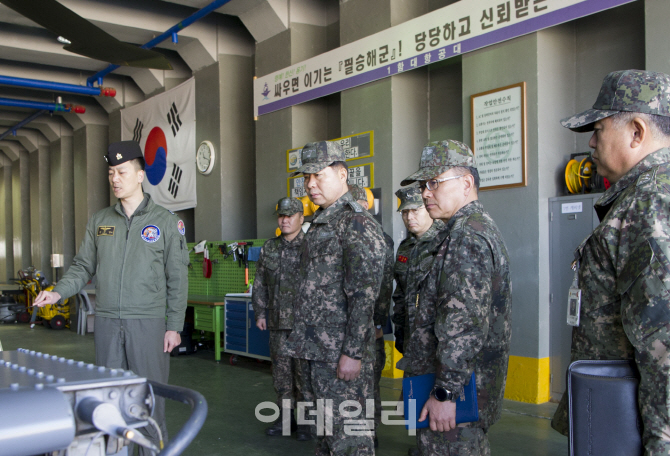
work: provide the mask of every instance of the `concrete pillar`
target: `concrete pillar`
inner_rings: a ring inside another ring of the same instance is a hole
[[[339,95],[332,95],[258,117],[256,124],[256,179],[258,183],[256,198],[256,213],[257,237],[262,238],[273,237],[277,226],[277,220],[273,214],[274,208],[279,198],[287,196],[287,179],[289,175],[286,171],[286,150],[302,147],[308,142],[331,139],[341,137]],[[307,59],[339,46],[339,26],[337,21],[325,26],[319,26],[292,22],[287,30],[257,44],[256,49],[256,75],[261,76]]]
[[[53,279],[50,257],[52,250],[52,231],[51,208],[51,168],[50,145],[40,145],[38,149],[38,158],[39,170],[38,174],[39,182],[38,186],[39,192],[39,229],[40,261],[40,268],[44,273],[47,279],[51,282]]]
[[[645,35],[645,54],[646,64],[644,69],[651,71],[656,71],[670,74],[670,55],[667,49],[667,22],[670,17],[670,2],[663,0],[644,0],[645,17],[644,15],[645,27],[643,28]]]
[[[40,214],[40,197],[41,199],[39,184],[39,145],[37,150],[29,152],[29,164],[30,186],[29,190],[30,212],[30,237],[31,241],[30,258],[30,264],[44,273],[47,272],[41,269],[41,253],[42,255],[40,232],[41,219]],[[43,196],[48,198],[48,194]]]
[[[374,130],[374,157],[348,162],[350,166],[370,162],[374,163],[375,187],[381,188],[382,202],[382,222],[385,232],[391,234],[397,247],[406,234],[400,215],[396,211],[397,207],[394,193],[400,186],[400,181],[412,172],[417,169],[422,147],[429,139],[429,73],[427,68],[420,68],[341,92],[342,136],[369,130]],[[353,0],[340,5],[340,27],[341,45],[344,45],[429,12],[429,6],[427,1],[405,2],[398,0]],[[372,24],[366,19],[368,10],[376,11],[376,19]]]
[[[50,162],[51,168],[50,182],[51,186],[51,199],[52,241],[51,254],[64,254],[64,267],[59,273],[59,277],[70,266],[76,250],[75,237],[74,183],[73,142],[72,131],[67,134],[61,134],[60,138],[52,143],[50,147],[51,158]]]
[[[109,187],[107,175],[107,164],[104,158],[108,145],[108,125],[87,125],[73,132],[74,158],[74,185],[76,190],[74,202],[75,214],[75,243],[78,249],[84,235],[87,221],[96,212],[109,205]]]
[[[15,277],[14,269],[13,226],[13,198],[12,193],[13,187],[12,183],[13,169],[13,163],[3,152],[4,163],[2,171],[3,176],[4,212],[4,249],[5,251],[4,262],[5,275],[1,276],[8,279]]]
[[[22,150],[19,157],[19,189],[20,187],[19,196],[20,205],[19,212],[20,230],[21,258],[20,260],[21,268],[24,269],[32,265],[31,248],[31,231],[30,176],[30,155],[28,151]]]
[[[22,255],[22,209],[21,193],[20,158],[13,162],[11,174],[12,191],[11,192],[12,202],[10,206],[12,209],[12,216],[13,234],[12,238],[13,246],[13,258],[12,277],[17,277],[17,271],[23,268]]]

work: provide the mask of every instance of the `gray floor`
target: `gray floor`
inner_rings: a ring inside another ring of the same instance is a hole
[[[215,363],[213,351],[202,351],[192,355],[172,358],[170,383],[199,391],[206,397],[209,407],[208,418],[199,435],[184,454],[196,456],[223,455],[313,455],[313,443],[297,441],[288,437],[266,437],[263,431],[267,425],[256,420],[254,413],[257,403],[274,400],[269,364],[242,358],[236,366],[230,366],[227,356],[221,363]],[[493,456],[516,455],[567,455],[567,440],[550,428],[550,420],[556,404],[533,405],[506,400],[501,420],[489,430]],[[69,330],[52,330],[37,326],[31,331],[27,325],[11,324],[0,324],[0,340],[5,350],[26,348],[94,363],[93,335],[80,336]],[[379,429],[380,446],[375,454],[386,456],[406,455],[409,447],[413,445],[413,437],[408,436],[404,427],[387,425]],[[169,431],[174,435],[188,417],[189,408],[182,404],[169,402],[167,406]],[[401,381],[382,378],[382,400],[397,400]]]

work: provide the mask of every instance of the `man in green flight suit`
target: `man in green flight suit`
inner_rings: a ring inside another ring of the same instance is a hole
[[[321,422],[329,423],[332,417],[332,430],[317,425],[317,455],[374,455],[372,432],[373,424],[366,421],[364,411],[352,420],[340,412],[340,406],[344,401],[355,402],[365,411],[366,399],[372,399],[372,362],[374,358],[374,336],[373,313],[380,286],[384,259],[385,242],[379,224],[352,197],[348,190],[348,172],[343,149],[338,142],[322,141],[305,145],[301,153],[302,166],[295,174],[304,174],[304,186],[311,201],[320,206],[303,241],[300,272],[301,281],[294,307],[294,326],[286,345],[290,356],[309,361],[312,388],[320,410]]]
[[[583,359],[634,359],[640,374],[638,404],[642,420],[642,440],[646,455],[670,454],[670,291],[670,148],[670,76],[662,73],[634,70],[612,72],[605,77],[593,108],[561,121],[563,126],[577,132],[593,132],[589,144],[597,172],[612,184],[594,206],[601,223],[576,250],[574,266],[578,274],[578,286],[582,293],[578,324],[572,331],[572,361]],[[567,394],[564,394],[552,422],[554,428],[567,435]]]
[[[500,231],[478,199],[479,177],[473,153],[466,144],[452,140],[427,143],[422,152],[419,170],[401,182],[403,186],[418,181],[426,209],[432,218],[444,220],[446,226],[436,237],[437,250],[428,274],[419,286],[416,297],[405,301],[414,306],[413,313],[409,315],[411,332],[404,350],[404,369],[406,375],[436,374],[434,388],[419,416],[419,421],[429,420],[429,427],[417,430],[417,439],[420,455],[490,455],[487,431],[501,416],[511,336],[511,286],[508,253]],[[479,419],[475,422],[456,424],[456,401],[475,371]]]
[[[302,224],[304,220],[302,202],[296,198],[285,197],[278,200],[276,213],[281,235],[266,241],[262,248],[258,262],[253,286],[252,301],[257,327],[261,330],[270,330],[270,349],[273,383],[277,396],[277,403],[282,413],[273,425],[266,429],[266,434],[272,436],[289,435],[297,430],[297,439],[301,441],[312,440],[310,426],[303,425],[297,426],[294,411],[297,401],[313,401],[310,387],[306,389],[304,374],[300,368],[299,361],[285,354],[285,343],[289,336],[293,323],[293,309],[299,277],[300,255],[303,238]],[[283,404],[286,400],[288,407]],[[291,417],[286,417],[287,412]]]
[[[52,291],[42,291],[34,301],[37,306],[52,304],[76,294],[95,276],[96,280],[95,350],[97,364],[112,368],[128,369],[140,376],[158,382],[167,383],[169,375],[169,353],[182,342],[179,333],[183,328],[188,290],[187,266],[189,261],[183,222],[174,214],[154,202],[149,194],[142,193],[142,183],[145,177],[143,153],[135,141],[122,141],[110,144],[106,157],[109,167],[109,181],[114,194],[119,200],[115,205],[96,212],[88,222],[84,238],[71,266]],[[165,426],[164,399],[157,397],[153,416],[161,429],[163,441],[167,441],[167,430]],[[152,426],[145,428],[146,436],[159,448],[159,436]],[[153,454],[141,446],[139,454]]]

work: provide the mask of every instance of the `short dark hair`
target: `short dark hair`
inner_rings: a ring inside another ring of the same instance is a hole
[[[340,169],[338,168],[343,168],[348,171],[348,166],[345,161],[336,161],[332,163],[329,166],[336,170]]]
[[[459,174],[468,174],[472,175],[474,179],[474,183],[476,191],[478,192],[480,187],[480,179],[479,174],[477,168],[468,166],[463,166],[461,167],[454,167],[453,169]]]
[[[136,158],[129,161],[132,163],[136,170],[140,170],[144,171],[145,169],[145,163],[144,159],[140,158]]]

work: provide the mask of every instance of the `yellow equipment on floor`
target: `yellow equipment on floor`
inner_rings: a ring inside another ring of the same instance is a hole
[[[55,329],[63,329],[69,326],[70,308],[68,299],[63,300],[63,304],[56,304],[48,305],[38,308],[33,307],[33,303],[38,294],[42,291],[52,291],[54,286],[48,284],[42,273],[33,267],[26,268],[28,269],[18,271],[19,278],[18,283],[25,291],[26,313],[18,318],[23,322],[30,322],[32,328],[37,320],[37,316],[41,319],[43,326]],[[30,315],[29,320],[26,314]]]

